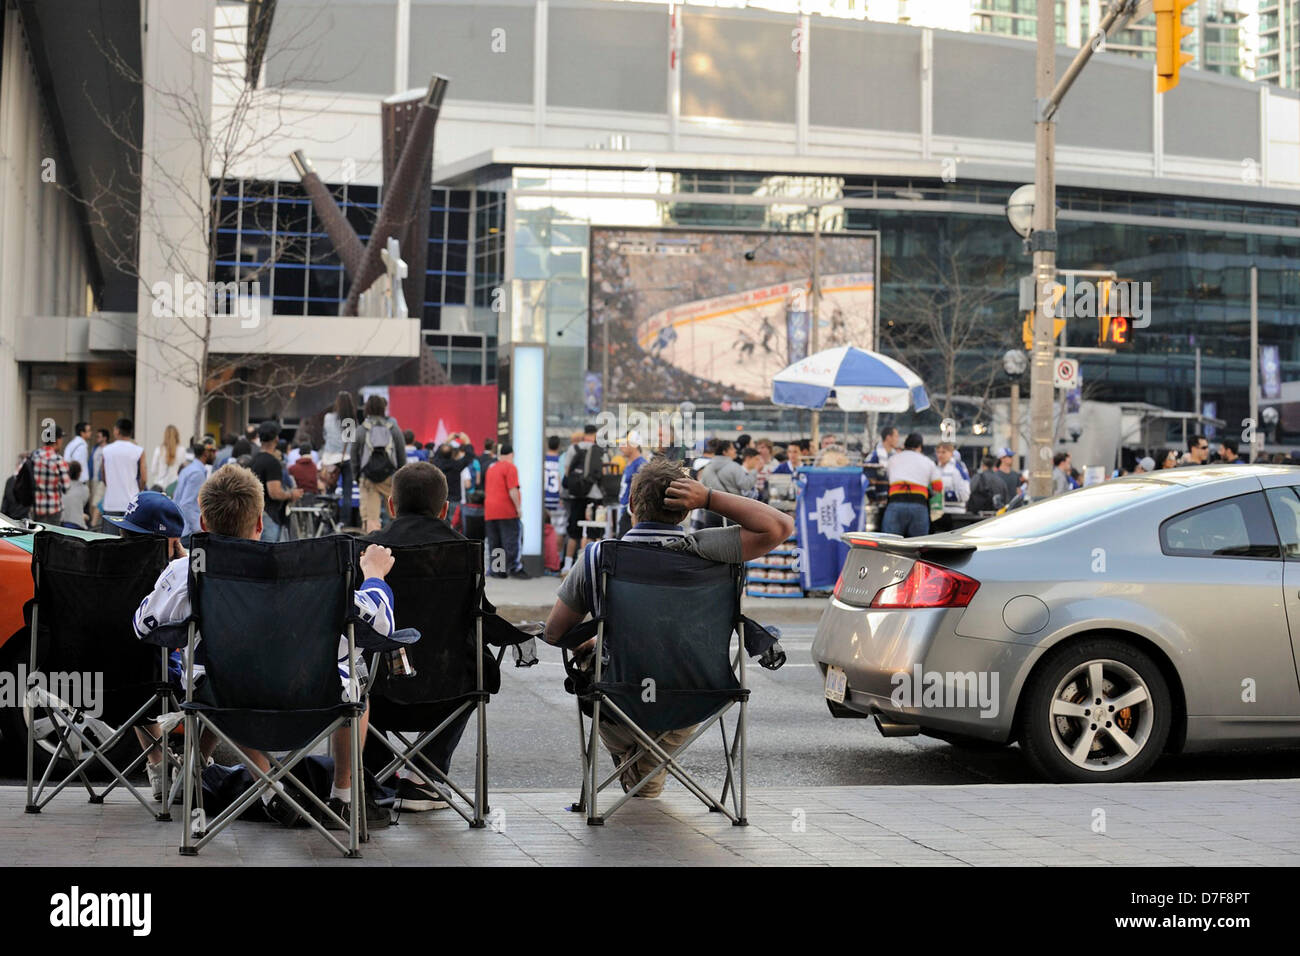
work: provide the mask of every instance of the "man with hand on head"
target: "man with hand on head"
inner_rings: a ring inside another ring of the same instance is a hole
[[[685,475],[680,464],[658,456],[641,467],[632,482],[628,506],[634,524],[621,540],[690,553],[720,563],[740,564],[768,553],[787,539],[794,529],[793,518],[755,499],[711,489]],[[599,615],[601,607],[600,577],[598,573],[600,541],[588,546],[563,582],[545,626],[544,639],[554,645],[589,614]],[[599,732],[617,767],[637,746],[636,738],[622,726],[602,721]],[[705,509],[730,521],[727,527],[709,528],[687,533],[681,526],[687,515],[694,509]],[[635,786],[659,761],[645,753],[622,772],[620,779],[625,791]],[[666,732],[659,743],[672,754],[694,730],[693,726]],[[666,772],[660,771],[636,793],[638,797],[653,798],[661,793]],[[580,655],[594,647],[594,639],[576,649]]]

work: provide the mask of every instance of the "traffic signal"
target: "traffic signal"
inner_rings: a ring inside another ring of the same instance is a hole
[[[1099,313],[1098,346],[1111,349],[1127,349],[1132,347],[1132,334],[1133,326],[1131,316],[1123,314],[1132,308],[1130,297],[1126,292],[1136,286],[1132,280],[1103,280],[1099,281],[1098,300]]]
[[[1122,316],[1101,315],[1099,319],[1099,326],[1098,347],[1114,349],[1126,349],[1132,347],[1131,330],[1131,322],[1129,318]]]
[[[1193,32],[1193,28],[1182,24],[1183,14],[1196,0],[1154,0],[1153,11],[1156,18],[1156,67],[1158,78],[1157,87],[1159,93],[1167,92],[1178,86],[1180,67],[1195,58],[1190,54],[1184,53],[1181,48],[1182,39]]]
[[[1022,337],[1025,349],[1029,351],[1033,351],[1033,328],[1034,312],[1027,312],[1022,327]],[[1066,326],[1066,319],[1060,318],[1053,318],[1053,340],[1059,337],[1061,332]]]
[[[1052,291],[1051,310],[1055,316],[1053,324],[1053,341],[1057,338],[1066,325],[1066,320],[1063,316],[1064,312],[1063,300],[1067,290],[1064,284],[1054,283]],[[1025,318],[1022,328],[1022,337],[1026,351],[1033,351],[1033,338],[1034,310],[1025,313]]]

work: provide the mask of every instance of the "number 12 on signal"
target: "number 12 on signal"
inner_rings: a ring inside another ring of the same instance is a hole
[[[1116,349],[1127,349],[1132,347],[1131,331],[1132,327],[1130,318],[1122,316],[1101,316],[1099,320],[1099,329],[1098,346]]]

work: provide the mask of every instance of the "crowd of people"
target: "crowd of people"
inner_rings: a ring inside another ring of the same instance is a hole
[[[372,534],[388,526],[393,474],[408,462],[425,461],[437,467],[448,483],[448,522],[457,532],[488,543],[491,575],[527,577],[522,561],[524,500],[536,492],[543,502],[542,555],[545,574],[567,575],[583,543],[628,532],[630,485],[640,468],[656,453],[685,461],[691,475],[707,488],[766,501],[770,475],[793,475],[806,466],[845,467],[855,462],[837,435],[826,435],[815,450],[810,438],[778,442],[763,437],[709,438],[698,448],[646,448],[636,432],[612,442],[598,441],[598,428],[590,423],[564,441],[558,434],[547,437],[541,489],[521,489],[511,444],[487,436],[478,452],[467,433],[451,433],[442,443],[423,442],[389,415],[385,398],[375,393],[360,401],[341,391],[315,434],[302,427],[291,435],[274,419],[247,426],[243,435],[202,436],[182,446],[178,428],[169,424],[150,455],[135,439],[133,422],[123,417],[109,431],[78,422],[70,439],[54,425],[39,448],[20,456],[5,488],[3,510],[8,516],[115,534],[134,495],[147,490],[172,498],[181,513],[183,542],[199,528],[198,490],[214,470],[232,461],[252,471],[264,488],[263,540],[278,542],[304,530],[289,520],[294,510],[326,501],[336,527]],[[950,529],[952,505],[972,514],[994,512],[1025,497],[1027,478],[1010,447],[991,451],[969,468],[952,442],[940,442],[927,452],[919,434],[906,435],[887,425],[862,464],[869,483],[867,498],[883,510],[878,527],[885,532],[912,536]],[[1192,435],[1184,452],[1166,448],[1115,471],[1111,477],[1197,464],[1243,462],[1237,441]],[[1053,458],[1053,495],[1080,487],[1085,479],[1067,451]],[[692,528],[717,527],[724,521],[710,510],[691,516]]]

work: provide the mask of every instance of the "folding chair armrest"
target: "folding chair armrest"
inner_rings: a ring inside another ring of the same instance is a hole
[[[401,628],[388,635],[381,635],[366,623],[357,621],[354,628],[354,638],[357,648],[368,652],[393,650],[417,642],[421,637],[421,632],[414,628]]]
[[[559,640],[552,644],[566,650],[573,650],[590,640],[596,636],[599,622],[593,619],[577,625],[561,636]]]
[[[184,621],[158,627],[140,639],[144,643],[170,649],[182,649],[187,646],[191,618]]]

